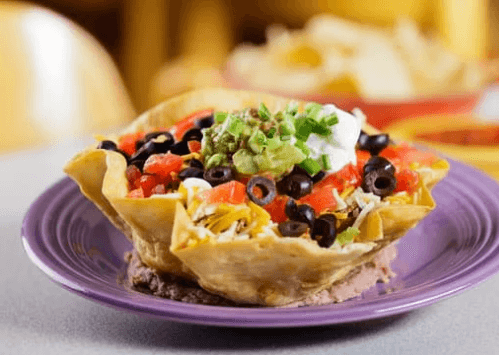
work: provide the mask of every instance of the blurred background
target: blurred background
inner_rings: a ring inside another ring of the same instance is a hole
[[[161,88],[151,89],[152,81],[173,66],[179,73],[182,67],[189,67],[190,71],[203,72],[197,80],[202,85],[217,81],[216,73],[207,68],[221,69],[232,51],[242,43],[265,44],[268,38],[270,26],[279,24],[290,30],[303,28],[315,15],[327,13],[362,24],[391,28],[402,18],[410,18],[425,33],[436,34],[450,50],[464,60],[481,60],[495,56],[499,51],[499,23],[496,19],[499,14],[499,2],[492,0],[410,0],[406,1],[388,0],[351,1],[315,0],[254,0],[250,1],[218,0],[149,1],[131,0],[38,0],[30,3],[47,7],[79,24],[96,38],[112,56],[124,78],[134,104],[139,111],[147,109],[151,104],[162,99]],[[173,86],[170,91],[181,90],[181,83],[169,81],[156,85]],[[187,86],[194,79],[181,78]],[[165,96],[171,93],[164,87]]]
[[[362,107],[370,123],[380,128],[389,128],[403,118],[430,115],[433,120],[445,122],[440,130],[452,130],[453,121],[484,123],[472,113],[486,89],[496,82],[499,72],[499,0],[352,0],[348,1],[318,0],[194,0],[174,1],[146,0],[39,0],[35,1],[0,1],[0,78],[3,88],[0,94],[0,152],[57,140],[68,135],[108,129],[131,121],[138,114],[169,97],[198,87],[221,86],[261,90],[324,102],[334,102],[347,109]]]

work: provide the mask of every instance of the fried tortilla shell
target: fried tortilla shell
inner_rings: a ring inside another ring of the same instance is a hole
[[[259,304],[267,306],[282,306],[302,299],[328,288],[334,283],[343,279],[351,270],[364,263],[371,261],[382,248],[402,237],[435,207],[435,203],[426,186],[421,182],[414,198],[414,204],[398,204],[382,205],[370,211],[359,228],[361,232],[352,243],[342,247],[320,248],[316,241],[310,239],[282,237],[269,233],[264,236],[243,240],[234,240],[226,242],[218,242],[212,238],[201,240],[197,238],[200,227],[196,227],[181,204],[177,204],[172,240],[171,251],[196,275],[198,282],[204,289],[238,302]]]
[[[344,248],[334,249],[320,248],[316,242],[300,238],[283,238],[270,234],[262,237],[218,243],[211,239],[188,246],[188,240],[197,240],[197,230],[183,206],[179,203],[176,210],[171,250],[198,278],[199,285],[209,291],[238,302],[274,306],[284,305],[316,293],[345,277],[355,267],[369,260],[375,254],[368,252],[379,250],[383,243],[354,243]]]
[[[106,158],[108,155],[117,156],[115,159],[119,159],[118,153],[91,147],[79,153],[68,162],[64,168],[64,172],[78,184],[82,194],[95,204],[114,226],[122,232],[128,239],[132,240],[132,229],[119,214],[102,192],[103,182],[106,175],[109,171]]]
[[[96,149],[95,145],[76,155],[65,167],[65,172],[78,183],[83,194],[99,208],[119,230],[131,239],[143,262],[159,271],[197,279],[203,287],[232,299],[269,305],[285,304],[321,290],[348,273],[352,268],[369,259],[382,247],[402,235],[428,213],[435,205],[427,188],[444,176],[431,170],[431,179],[422,179],[422,195],[431,199],[418,205],[402,206],[391,209],[373,210],[363,222],[359,241],[341,251],[327,250],[298,239],[279,238],[271,237],[221,245],[209,244],[181,249],[179,240],[186,238],[184,229],[190,223],[176,206],[182,198],[178,194],[154,195],[144,199],[127,197],[126,161],[118,152]],[[119,135],[168,127],[194,112],[210,108],[216,111],[235,111],[248,107],[257,107],[263,101],[272,113],[284,109],[291,99],[253,92],[221,89],[203,89],[172,98],[142,114]],[[307,102],[298,102],[301,110]],[[300,286],[290,289],[291,284]],[[367,126],[366,131],[374,129]],[[117,143],[116,137],[111,138]]]

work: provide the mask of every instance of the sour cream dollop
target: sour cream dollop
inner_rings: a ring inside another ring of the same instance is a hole
[[[355,146],[359,137],[362,124],[361,118],[353,115],[338,108],[332,104],[328,104],[323,106],[321,113],[324,116],[336,113],[338,119],[338,123],[330,127],[332,133],[326,137],[319,136],[315,134],[311,134],[306,142],[307,146],[310,150],[310,157],[315,160],[319,161],[322,155],[329,155],[330,169],[325,170],[330,173],[336,172],[340,170],[349,163],[356,164]]]

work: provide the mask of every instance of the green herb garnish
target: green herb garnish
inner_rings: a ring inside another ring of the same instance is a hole
[[[271,114],[269,110],[263,102],[261,102],[259,107],[258,114],[262,120],[262,121],[266,121],[270,120],[271,116]]]
[[[310,158],[307,158],[298,165],[304,169],[312,176],[316,174],[322,169],[319,163],[317,163],[314,159]]]

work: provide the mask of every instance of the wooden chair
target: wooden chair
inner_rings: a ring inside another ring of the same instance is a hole
[[[83,29],[74,23],[51,11],[28,3],[0,2],[0,153],[42,144],[50,144],[70,136],[100,132],[121,125],[133,119],[136,113],[115,63],[99,43]]]

